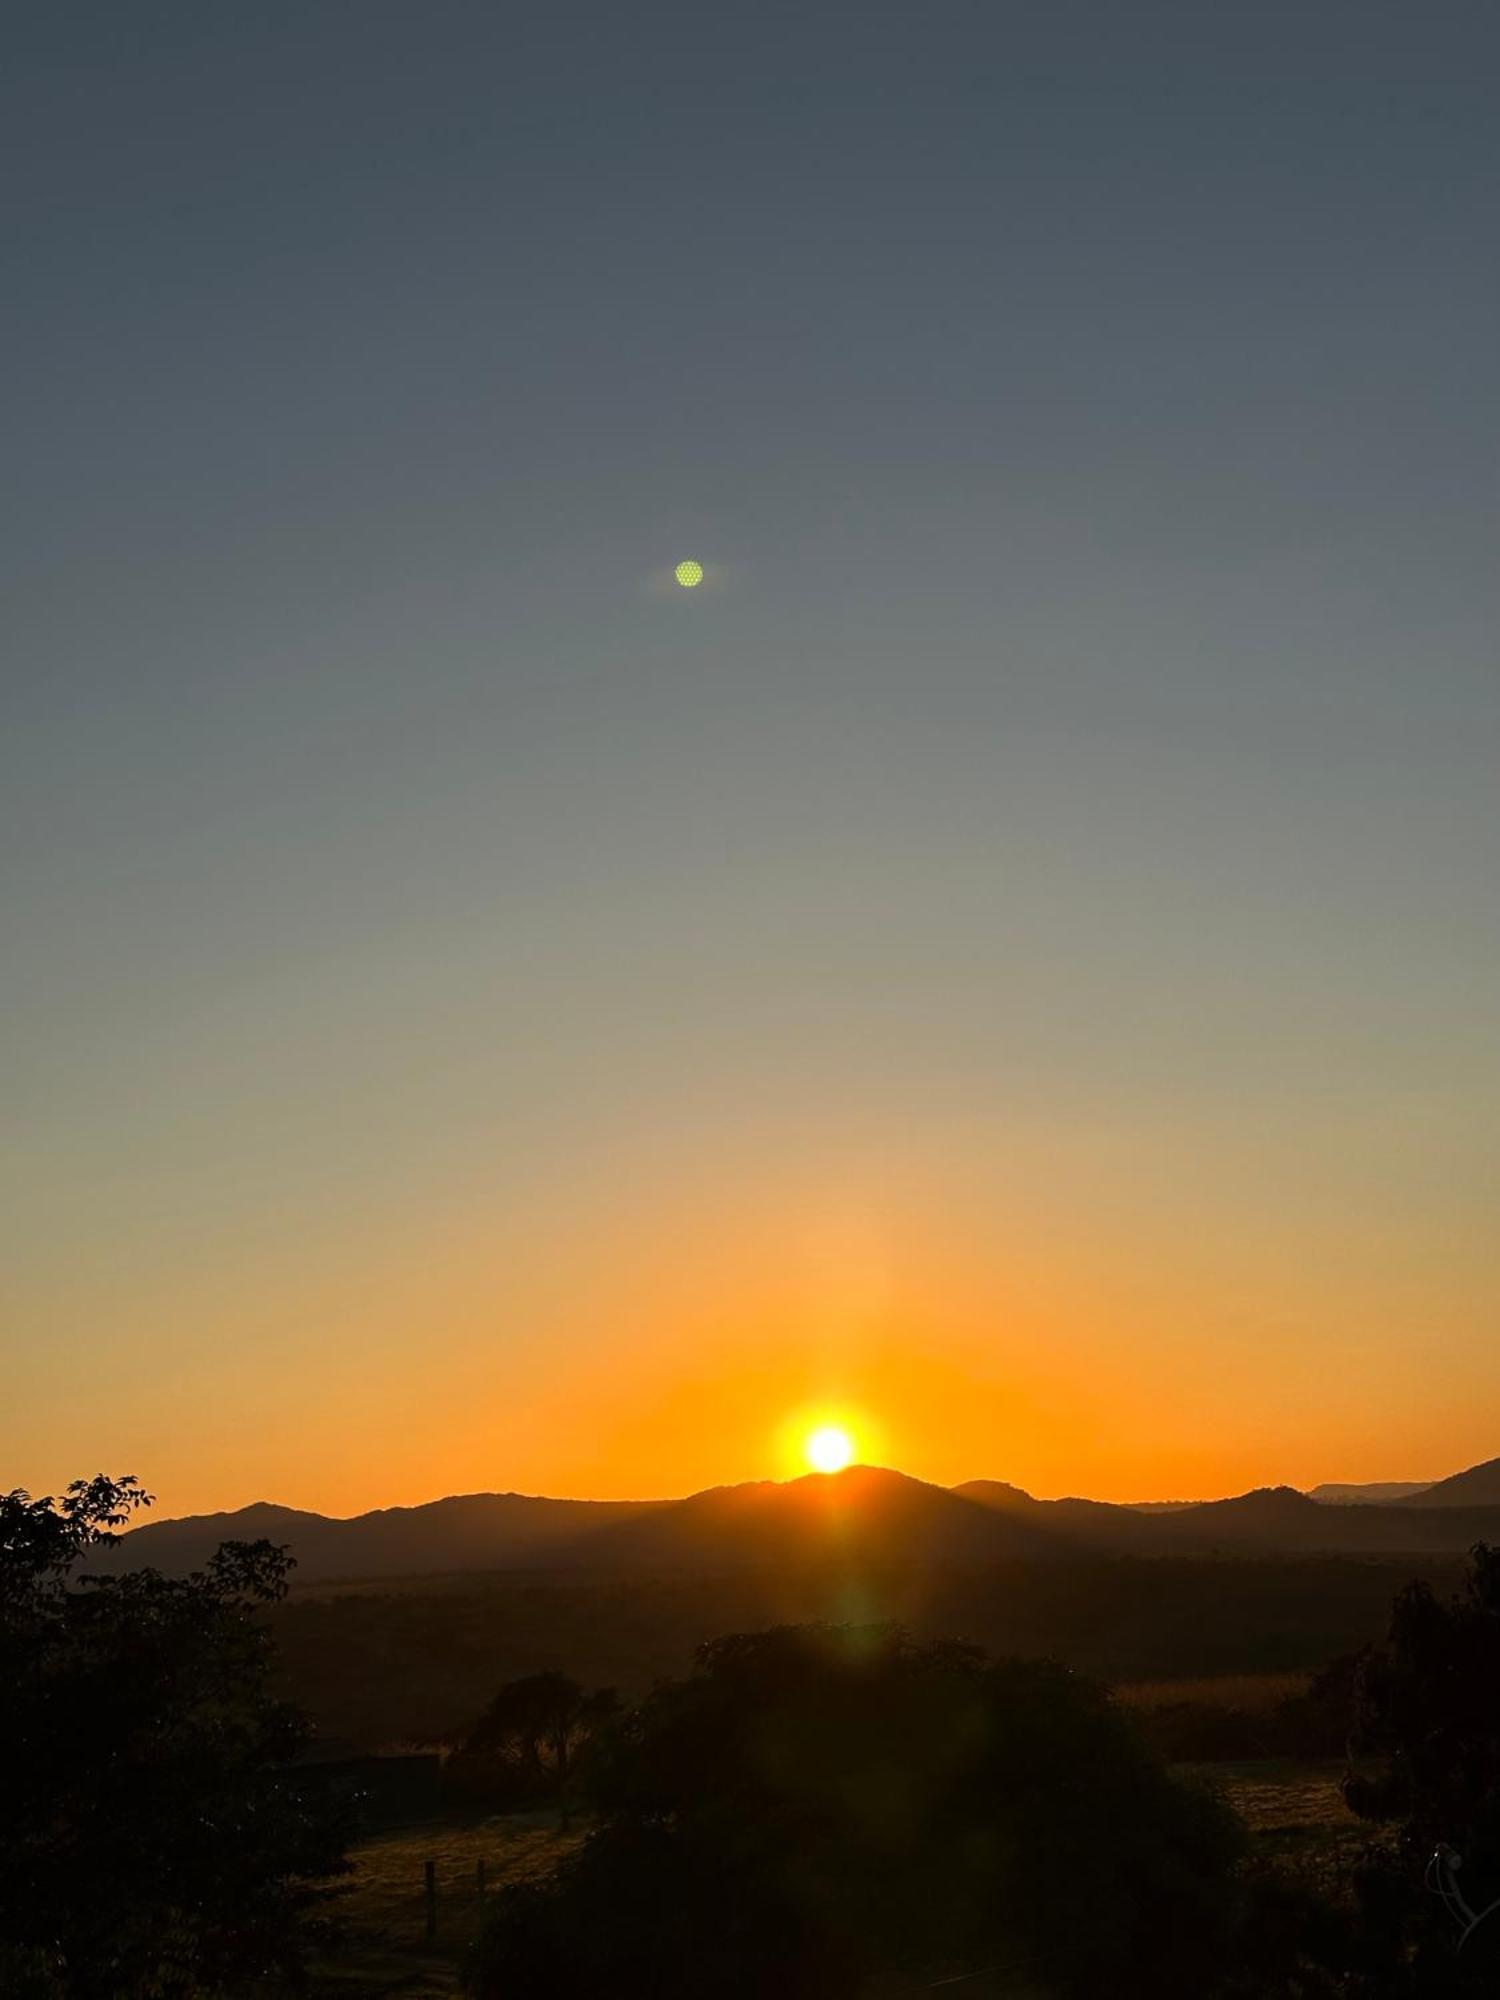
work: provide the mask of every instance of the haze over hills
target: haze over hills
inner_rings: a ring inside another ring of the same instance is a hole
[[[1500,1460],[1493,1460],[1423,1490],[1342,1489],[1371,1495],[1357,1504],[1333,1504],[1283,1485],[1222,1500],[1149,1508],[1072,1498],[1044,1501],[1007,1482],[977,1480],[947,1489],[881,1468],[852,1467],[841,1473],[717,1488],[672,1501],[578,1501],[507,1493],[458,1496],[341,1519],[264,1503],[229,1512],[142,1524],[94,1560],[102,1572],[148,1564],[173,1574],[197,1567],[226,1539],[268,1539],[291,1548],[299,1584],[505,1570],[614,1575],[710,1573],[824,1563],[974,1565],[1002,1559],[1060,1560],[1085,1554],[1178,1555],[1242,1552],[1459,1553],[1480,1539],[1500,1540]]]

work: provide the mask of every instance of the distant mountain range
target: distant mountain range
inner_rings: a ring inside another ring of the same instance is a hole
[[[125,1558],[176,1574],[197,1566],[224,1540],[268,1540],[289,1548],[297,1559],[299,1581],[345,1577],[373,1578],[450,1571],[545,1566],[556,1555],[612,1525],[670,1503],[585,1501],[489,1493],[444,1498],[417,1506],[380,1509],[345,1519],[260,1502],[235,1511],[146,1523],[132,1530],[114,1551],[99,1551],[99,1567],[129,1566]]]
[[[712,1489],[677,1501],[587,1502],[504,1493],[455,1496],[414,1507],[384,1509],[343,1519],[261,1503],[231,1512],[146,1523],[93,1559],[100,1572],[150,1565],[174,1574],[199,1566],[223,1540],[268,1539],[291,1548],[300,1584],[503,1570],[617,1576],[702,1574],[795,1566],[972,1565],[1007,1559],[1056,1560],[1090,1554],[1199,1555],[1214,1553],[1458,1553],[1479,1540],[1500,1541],[1500,1458],[1423,1488],[1412,1483],[1322,1487],[1309,1494],[1287,1487],[1260,1489],[1227,1500],[1141,1507],[1069,1498],[1044,1502],[1005,1482],[976,1480],[949,1490],[879,1467]]]
[[[1429,1491],[1434,1482],[1420,1481],[1416,1482],[1377,1482],[1365,1484],[1324,1483],[1309,1490],[1308,1497],[1325,1504],[1346,1505],[1386,1504]]]

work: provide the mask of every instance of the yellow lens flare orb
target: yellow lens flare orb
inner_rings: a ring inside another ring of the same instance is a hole
[[[808,1463],[817,1472],[829,1474],[842,1470],[853,1461],[854,1445],[849,1433],[840,1427],[830,1425],[820,1427],[811,1433],[805,1441],[804,1452]]]
[[[701,563],[693,559],[686,559],[677,563],[674,572],[675,580],[683,589],[691,589],[701,585],[705,573]]]

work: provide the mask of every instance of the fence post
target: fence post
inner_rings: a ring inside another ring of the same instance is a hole
[[[433,1942],[437,1934],[437,1896],[435,1862],[429,1858],[424,1864],[425,1904],[425,1935],[428,1942]]]

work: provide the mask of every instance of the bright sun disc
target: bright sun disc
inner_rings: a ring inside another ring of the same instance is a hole
[[[694,588],[703,581],[704,571],[701,563],[691,558],[680,562],[676,565],[674,573],[677,583],[684,588]]]
[[[853,1444],[848,1432],[836,1426],[823,1426],[809,1435],[804,1448],[808,1463],[817,1471],[823,1473],[834,1473],[849,1465],[853,1457]]]

